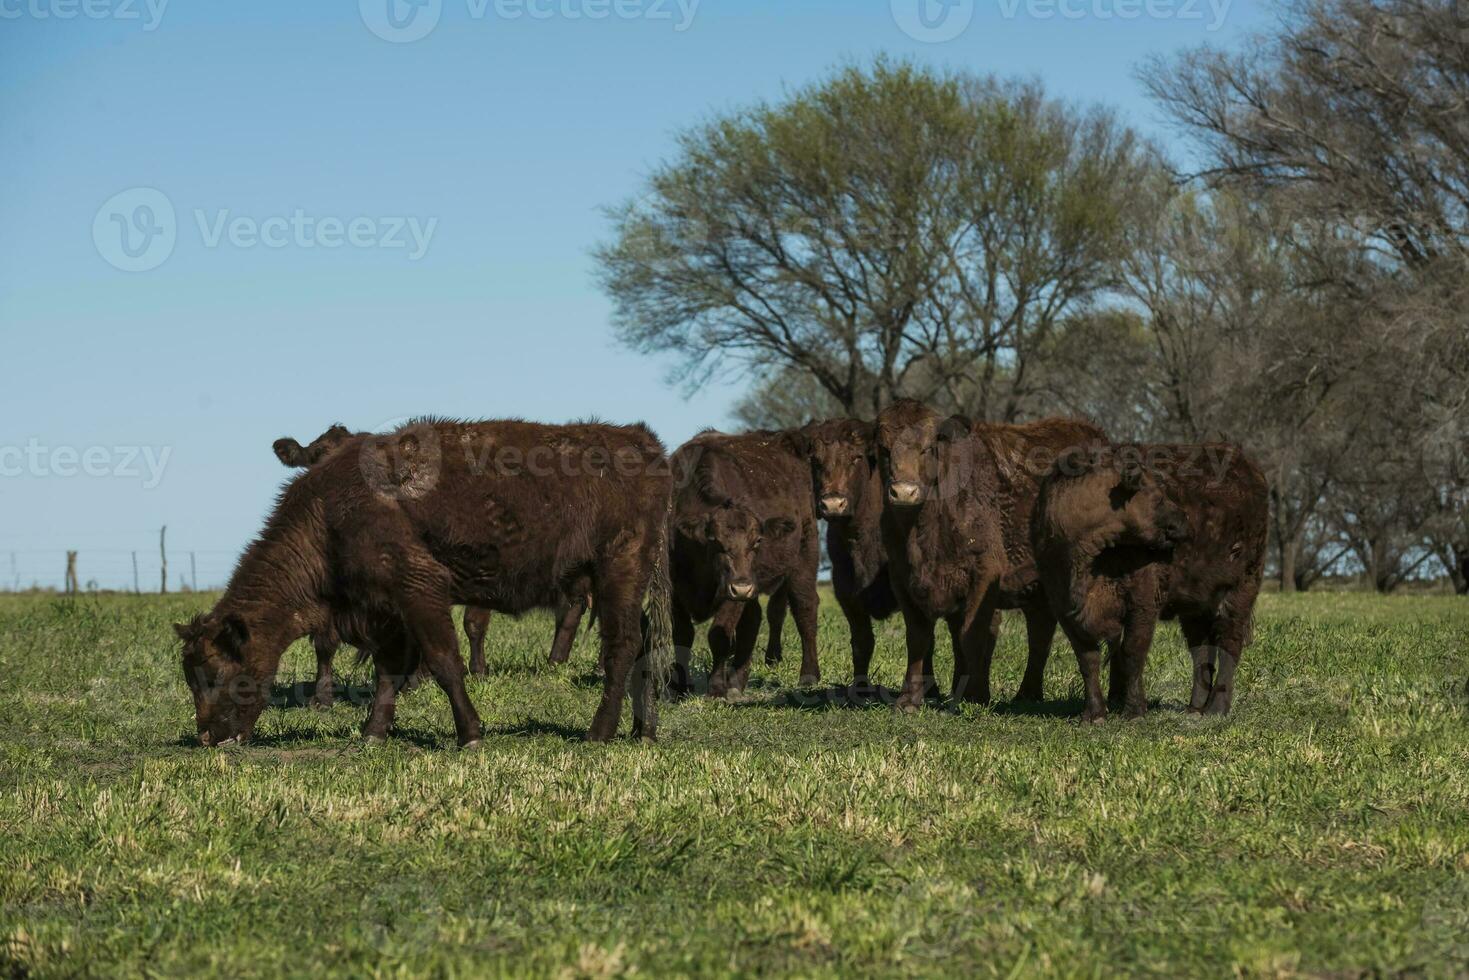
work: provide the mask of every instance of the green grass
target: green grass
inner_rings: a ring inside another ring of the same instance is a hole
[[[268,709],[251,747],[209,751],[192,746],[192,716],[169,624],[205,606],[210,597],[0,598],[0,976],[155,974],[587,975],[728,973],[966,975],[1461,975],[1469,971],[1469,602],[1451,597],[1391,598],[1341,594],[1263,597],[1232,718],[1198,723],[1181,713],[1189,666],[1174,628],[1161,630],[1148,676],[1156,707],[1146,719],[1081,729],[1075,663],[1062,639],[1051,662],[1045,710],[971,709],[898,715],[883,707],[804,707],[792,696],[797,644],[743,704],[690,700],[664,707],[659,745],[579,743],[596,701],[592,638],[582,637],[569,666],[548,667],[549,618],[493,623],[489,679],[470,685],[488,732],[480,752],[456,752],[447,700],[433,687],[404,696],[395,739],[378,748],[358,743],[362,707]],[[846,626],[827,600],[819,634],[828,679],[848,679]],[[1014,691],[1023,661],[1021,624],[1008,620],[995,674],[999,692]],[[901,668],[901,627],[882,627],[876,679],[895,685]],[[303,643],[290,652],[283,677],[310,678],[311,656]],[[364,683],[368,674],[341,655],[342,672]]]

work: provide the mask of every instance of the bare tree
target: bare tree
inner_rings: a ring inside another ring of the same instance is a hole
[[[614,300],[618,335],[636,349],[681,355],[677,376],[692,383],[721,368],[751,370],[768,381],[790,368],[810,376],[846,414],[870,416],[902,394],[966,404],[977,414],[1011,419],[1024,411],[1031,353],[1065,317],[1086,306],[1114,277],[1115,250],[1129,213],[1127,189],[1151,162],[1133,133],[1099,110],[1081,111],[1045,98],[1038,86],[935,73],[881,60],[868,69],[850,68],[773,106],[759,105],[682,134],[677,158],[652,174],[645,195],[614,210],[615,239],[597,251],[602,283]]]

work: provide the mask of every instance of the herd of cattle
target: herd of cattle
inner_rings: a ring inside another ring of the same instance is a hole
[[[420,420],[383,435],[332,428],[308,446],[283,438],[273,447],[283,464],[300,468],[213,610],[177,627],[202,745],[245,740],[268,702],[281,655],[298,638],[311,637],[318,655],[317,701],[331,703],[331,656],[341,641],[355,645],[377,668],[365,736],[387,736],[398,692],[420,670],[433,677],[450,699],[459,744],[477,744],[481,725],[467,694],[451,606],[462,603],[472,672],[485,671],[483,643],[491,612],[558,611],[551,660],[564,661],[588,609],[600,628],[603,693],[587,738],[604,741],[616,735],[626,694],[634,694],[634,736],[654,737],[658,688],[689,692],[695,624],[708,622],[708,694],[721,697],[745,688],[761,624],[760,595],[768,597],[768,663],[780,660],[784,617],[793,614],[801,646],[801,681],[817,682],[819,521],[824,520],[833,591],[850,627],[853,688],[868,691],[875,621],[901,612],[906,630],[908,667],[895,704],[910,710],[939,695],[933,660],[935,625],[945,622],[955,650],[951,697],[986,704],[1002,609],[1020,609],[1027,625],[1028,659],[1018,698],[1042,699],[1044,670],[1058,623],[1074,648],[1085,686],[1084,721],[1100,721],[1111,704],[1134,716],[1145,712],[1144,669],[1157,620],[1178,618],[1193,660],[1192,712],[1226,713],[1260,585],[1266,544],[1267,488],[1261,473],[1234,444],[1115,444],[1089,422],[1066,419],[1003,426],[944,416],[917,402],[899,400],[870,422],[842,418],[779,432],[702,433],[670,455],[645,426]],[[671,641],[676,663],[666,682],[651,666]],[[1110,691],[1102,694],[1102,645],[1111,650]]]

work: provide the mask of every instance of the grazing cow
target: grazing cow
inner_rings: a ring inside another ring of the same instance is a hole
[[[1080,450],[1060,458],[1045,483],[1032,529],[1037,576],[1074,647],[1086,688],[1085,721],[1100,721],[1108,711],[1100,688],[1100,643],[1113,647],[1112,701],[1122,700],[1129,716],[1143,715],[1147,707],[1142,677],[1157,620],[1178,618],[1194,662],[1191,712],[1228,713],[1232,702],[1236,667],[1250,634],[1253,609],[1260,587],[1266,548],[1268,493],[1263,473],[1235,444],[1218,443],[1202,445],[1128,445]]]
[[[341,424],[334,424],[304,448],[294,438],[284,437],[273,442],[273,452],[284,465],[295,468],[309,468],[349,439],[372,435],[364,432],[353,433]],[[589,581],[577,583],[557,607],[557,627],[549,657],[550,663],[559,664],[567,660],[583,615],[588,607]],[[328,623],[322,632],[311,636],[317,659],[317,676],[312,703],[320,707],[330,707],[333,702],[332,661],[340,641]],[[470,673],[479,677],[487,674],[483,643],[491,616],[491,610],[469,606],[464,609],[463,625],[470,652],[469,665]]]
[[[806,446],[798,433],[759,432],[732,436],[708,430],[676,450],[672,462],[678,485],[673,506],[670,566],[673,588],[672,616],[675,648],[680,658],[678,686],[688,688],[687,662],[696,623],[711,621],[708,635],[713,661],[708,694],[718,697],[744,689],[760,622],[759,594],[772,595],[771,605],[787,602],[796,622],[802,648],[801,683],[813,683],[820,678],[816,644],[818,543]]]
[[[801,430],[809,444],[817,512],[827,522],[826,541],[834,593],[849,626],[854,687],[869,687],[868,675],[875,644],[873,621],[886,619],[899,609],[882,543],[883,485],[875,457],[873,424],[847,418],[811,423]]]
[[[1043,696],[1043,677],[1057,623],[1044,594],[1033,583],[1021,590],[1002,589],[998,576],[1032,561],[1029,527],[1041,481],[1053,459],[1068,448],[1103,440],[1103,433],[1093,423],[1072,419],[1049,419],[1021,425],[977,424],[957,415],[946,420],[920,402],[900,399],[879,415],[874,437],[885,494],[882,528],[894,589],[904,613],[909,653],[909,673],[899,705],[910,709],[932,690],[933,625],[938,617],[947,620],[955,652],[955,697],[982,703],[990,701],[990,665],[1000,626],[999,609],[1019,608],[1026,618],[1029,654],[1018,698],[1039,701]]]
[[[382,436],[353,436],[289,483],[260,536],[247,549],[213,610],[175,628],[184,642],[182,664],[194,701],[200,742],[209,745],[248,739],[263,708],[285,646],[326,623],[368,623],[359,635],[342,633],[368,650],[377,668],[377,690],[363,734],[379,740],[389,731],[397,692],[421,659],[450,699],[459,744],[470,747],[481,739],[480,721],[466,693],[450,606],[460,603],[512,614],[554,605],[583,575],[592,583],[607,670],[602,697],[587,738],[602,742],[615,736],[630,669],[644,642],[641,604],[654,582],[652,623],[662,623],[666,609],[666,531],[672,479],[661,443],[646,427],[588,423],[556,426],[514,421],[467,422],[424,419]],[[633,733],[654,736],[653,691],[641,666],[633,675],[638,688]]]

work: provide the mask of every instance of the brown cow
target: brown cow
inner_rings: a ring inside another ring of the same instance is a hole
[[[849,625],[854,686],[860,689],[870,687],[868,675],[875,644],[873,621],[886,619],[899,609],[882,543],[883,487],[875,456],[873,424],[849,418],[810,423],[801,430],[809,444],[817,512],[827,523],[826,542],[834,594]]]
[[[295,438],[284,437],[275,441],[272,447],[277,458],[288,467],[307,468],[318,462],[349,439],[372,435],[364,432],[353,433],[341,424],[334,424],[303,448]],[[557,664],[567,661],[583,615],[588,607],[589,582],[579,582],[557,607],[557,627],[549,657],[550,663]],[[328,624],[323,632],[311,636],[317,659],[317,675],[311,704],[329,708],[333,702],[332,661],[340,641]],[[484,651],[484,640],[491,616],[491,610],[469,606],[464,608],[463,629],[470,648],[469,673],[479,677],[487,674]]]
[[[208,745],[247,739],[263,708],[285,646],[327,622],[362,621],[379,624],[359,637],[377,665],[377,692],[363,733],[374,740],[388,734],[397,693],[421,657],[450,700],[460,745],[478,744],[481,723],[466,693],[450,607],[457,602],[513,614],[557,604],[572,583],[587,575],[595,597],[607,674],[588,738],[602,742],[615,736],[630,670],[643,642],[642,602],[667,555],[666,524],[673,480],[661,444],[646,427],[585,424],[554,426],[515,421],[467,422],[428,420],[411,423],[388,435],[351,437],[288,484],[259,538],[246,549],[224,594],[210,612],[176,628],[184,643],[182,668],[194,698],[200,743]],[[635,734],[654,735],[653,690],[642,666],[635,673]],[[653,613],[666,601],[666,578],[659,573]]]
[[[707,430],[674,452],[673,465],[678,484],[673,505],[670,568],[673,586],[673,634],[680,665],[679,687],[688,688],[687,662],[694,638],[694,624],[710,620],[709,641],[713,659],[708,693],[716,698],[745,688],[761,616],[757,595],[772,594],[772,604],[788,601],[802,644],[801,683],[814,683],[820,678],[816,644],[818,543],[806,446],[799,433],[758,432],[734,436]]]
[[[1057,623],[1044,594],[1034,584],[1018,592],[1000,588],[989,577],[1032,562],[1029,526],[1042,478],[1053,460],[1066,449],[1103,440],[1103,432],[1090,422],[1073,419],[1050,419],[1019,425],[975,423],[956,415],[946,420],[920,402],[900,399],[879,415],[875,440],[885,493],[883,533],[895,591],[905,612],[910,657],[909,676],[899,705],[913,708],[932,686],[933,623],[939,617],[947,619],[955,651],[955,696],[981,703],[990,701],[990,665],[1000,626],[999,609],[1019,608],[1026,618],[1029,654],[1018,697],[1023,700],[1042,699],[1044,673]],[[993,587],[991,597],[978,594]]]
[[[1231,708],[1237,664],[1249,637],[1254,604],[1259,592],[1266,550],[1268,491],[1262,472],[1235,444],[1215,443],[1200,445],[1133,444],[1074,452],[1059,459],[1044,487],[1033,525],[1036,568],[1041,582],[1074,648],[1087,690],[1083,721],[1100,721],[1108,711],[1100,689],[1100,643],[1113,646],[1113,700],[1123,700],[1128,716],[1142,715],[1147,710],[1143,674],[1157,620],[1178,618],[1195,665],[1190,711],[1226,714]]]

